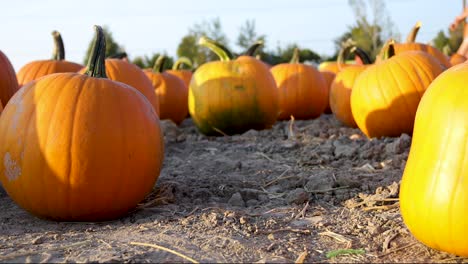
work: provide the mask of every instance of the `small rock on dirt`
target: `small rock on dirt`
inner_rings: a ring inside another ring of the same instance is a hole
[[[245,203],[243,199],[241,194],[239,192],[235,192],[229,200],[228,202],[231,206],[244,207],[245,207]]]
[[[308,193],[302,188],[296,188],[296,189],[288,193],[287,197],[286,195],[286,200],[288,204],[294,204],[292,203],[298,204],[302,204],[309,200],[309,193]]]

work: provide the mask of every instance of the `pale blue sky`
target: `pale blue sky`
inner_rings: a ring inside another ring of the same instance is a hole
[[[82,63],[83,57],[89,42],[93,36],[93,25],[108,25],[117,43],[123,45],[131,58],[141,55],[164,52],[174,57],[177,46],[182,37],[187,34],[188,28],[198,23],[219,17],[224,31],[233,47],[241,26],[246,20],[255,19],[257,32],[267,36],[267,49],[275,49],[278,44],[282,46],[291,43],[298,43],[300,47],[308,48],[320,54],[329,55],[334,52],[333,40],[346,31],[349,26],[354,24],[355,18],[347,0],[235,0],[230,1],[212,0],[134,0],[130,1],[112,0],[99,1],[85,0],[78,1],[60,0],[17,0],[3,2],[1,6],[2,12],[0,19],[0,50],[7,55],[16,70],[32,60],[47,59],[51,57],[53,43],[51,33],[54,29],[60,31],[64,40],[67,60]],[[445,30],[462,9],[462,0],[386,0],[386,7],[393,22],[403,37],[418,20],[424,23],[418,35],[418,42],[429,42],[439,30]]]

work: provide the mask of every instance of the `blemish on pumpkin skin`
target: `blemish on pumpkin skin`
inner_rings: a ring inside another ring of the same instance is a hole
[[[11,157],[10,153],[6,153],[4,157],[5,176],[6,176],[9,181],[13,181],[19,178],[20,175],[21,177],[21,168],[17,162],[11,158]]]

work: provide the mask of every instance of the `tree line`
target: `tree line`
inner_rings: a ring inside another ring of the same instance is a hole
[[[349,5],[355,17],[355,24],[348,26],[347,30],[335,38],[333,54],[327,55],[320,55],[316,52],[306,47],[300,47],[295,43],[291,43],[271,49],[266,35],[257,32],[254,18],[246,21],[240,26],[239,33],[234,44],[238,47],[239,54],[244,52],[254,43],[261,39],[265,45],[258,51],[257,56],[263,61],[271,65],[275,65],[280,63],[289,62],[295,48],[299,48],[301,61],[311,63],[318,63],[329,60],[336,60],[342,44],[351,38],[355,44],[368,53],[373,61],[385,42],[390,38],[400,41],[401,35],[395,27],[386,8],[384,0],[348,0]],[[231,43],[229,43],[226,35],[223,31],[221,22],[219,18],[215,18],[209,21],[204,21],[189,27],[188,32],[181,40],[177,48],[177,57],[186,57],[190,59],[195,67],[211,60],[217,60],[216,55],[207,49],[198,45],[198,39],[202,36],[206,36],[219,42],[232,50]],[[430,43],[448,56],[456,51],[462,40],[462,27],[447,34],[441,30]],[[106,57],[120,57],[127,56],[124,48],[113,37],[110,29],[104,25],[104,32],[107,40]],[[131,62],[142,68],[151,68],[161,53],[153,53],[134,57]],[[165,68],[171,68],[176,58],[163,54],[167,56]],[[84,61],[86,65],[92,44],[91,40]]]

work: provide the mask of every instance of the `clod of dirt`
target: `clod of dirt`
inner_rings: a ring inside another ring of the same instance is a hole
[[[288,204],[302,204],[309,200],[310,196],[309,195],[303,188],[296,188],[288,193],[286,197],[286,200]]]
[[[229,204],[232,206],[241,207],[245,207],[246,205],[243,199],[241,194],[238,192],[237,192],[233,194],[229,200],[228,203]]]

